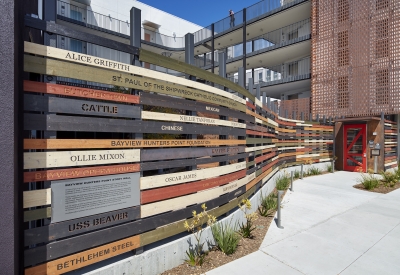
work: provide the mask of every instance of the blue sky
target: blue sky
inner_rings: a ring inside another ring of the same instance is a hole
[[[201,0],[197,1],[191,0],[138,0],[141,2],[147,4],[156,8],[177,16],[204,27],[216,22],[228,16],[229,14],[229,9],[231,9],[235,12],[239,11],[260,1],[258,0],[251,1],[245,0],[246,1],[240,0]]]

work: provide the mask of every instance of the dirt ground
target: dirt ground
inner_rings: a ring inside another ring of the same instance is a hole
[[[363,185],[361,184],[354,185],[353,187],[358,189],[367,191],[372,192],[387,194],[388,193],[399,188],[400,188],[400,182],[398,182],[392,187],[385,187],[383,183],[379,183],[381,184],[377,187],[371,190],[369,190],[365,189]]]
[[[206,257],[206,262],[200,267],[192,267],[185,263],[172,269],[166,271],[161,275],[199,275],[230,262],[247,255],[258,250],[266,234],[271,222],[275,222],[273,217],[263,217],[259,215],[258,219],[254,223],[257,229],[253,231],[254,238],[248,239],[242,238],[236,251],[236,252],[228,256],[224,254],[220,251],[214,248],[210,251]],[[272,215],[276,214],[274,212]]]

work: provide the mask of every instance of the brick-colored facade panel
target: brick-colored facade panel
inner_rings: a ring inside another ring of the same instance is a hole
[[[360,116],[379,115],[382,111],[386,114],[400,114],[400,0],[312,0],[312,97],[311,108],[313,114],[332,116]]]

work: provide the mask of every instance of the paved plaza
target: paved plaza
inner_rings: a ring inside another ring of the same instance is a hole
[[[400,274],[400,188],[388,194],[379,194],[356,189],[352,187],[356,182],[358,174],[340,171],[332,174],[310,177],[294,182],[294,192],[288,191],[283,201],[282,216],[282,224],[285,229],[278,229],[275,223],[271,225],[258,251],[206,273],[206,275],[227,274],[326,274],[361,275],[376,274]]]

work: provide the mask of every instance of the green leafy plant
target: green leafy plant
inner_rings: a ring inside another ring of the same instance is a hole
[[[397,173],[395,173],[387,171],[386,172],[382,171],[381,170],[380,174],[383,178],[383,183],[385,187],[389,187],[388,186],[392,187],[398,182],[398,178]]]
[[[240,237],[235,230],[235,229],[230,226],[230,222],[229,224],[217,223],[219,224],[215,224],[211,227],[212,233],[217,245],[217,248],[227,255],[233,254],[236,250],[239,242],[240,241]]]
[[[307,175],[311,176],[312,175],[318,175],[322,173],[322,171],[318,168],[313,166],[309,168],[307,172]]]
[[[276,189],[279,190],[286,190],[289,186],[290,182],[290,178],[287,172],[285,171],[284,170],[283,174],[277,176],[276,183]]]
[[[216,217],[209,214],[206,211],[207,207],[204,203],[201,207],[203,209],[201,213],[197,214],[196,210],[192,212],[193,217],[189,223],[185,220],[184,226],[187,231],[192,233],[196,239],[196,243],[194,247],[189,249],[186,253],[188,257],[185,261],[192,266],[200,266],[204,263],[207,252],[206,254],[203,249],[204,243],[205,242],[201,242],[201,237],[204,229],[203,227],[203,223],[206,222],[208,226],[212,226],[216,222]]]
[[[360,178],[356,179],[364,186],[365,189],[370,190],[374,189],[375,188],[379,185],[379,181],[377,177],[375,176],[371,170],[369,170],[368,173],[366,173],[360,172]]]
[[[300,171],[296,170],[294,172],[294,177],[295,179],[299,179],[300,177]]]
[[[251,203],[248,199],[244,199],[239,203],[238,207],[245,215],[246,222],[239,224],[239,228],[238,233],[244,238],[250,238],[254,237],[252,232],[257,228],[254,226],[254,221],[257,220],[258,216],[256,212],[251,213],[247,213],[247,211],[251,209]]]
[[[258,210],[261,216],[265,217],[272,216],[274,211],[277,209],[277,195],[274,193],[272,193],[267,196],[261,196],[261,203],[259,207],[258,206]]]
[[[330,173],[332,172],[332,165],[331,164],[327,164],[326,167],[326,171]]]

